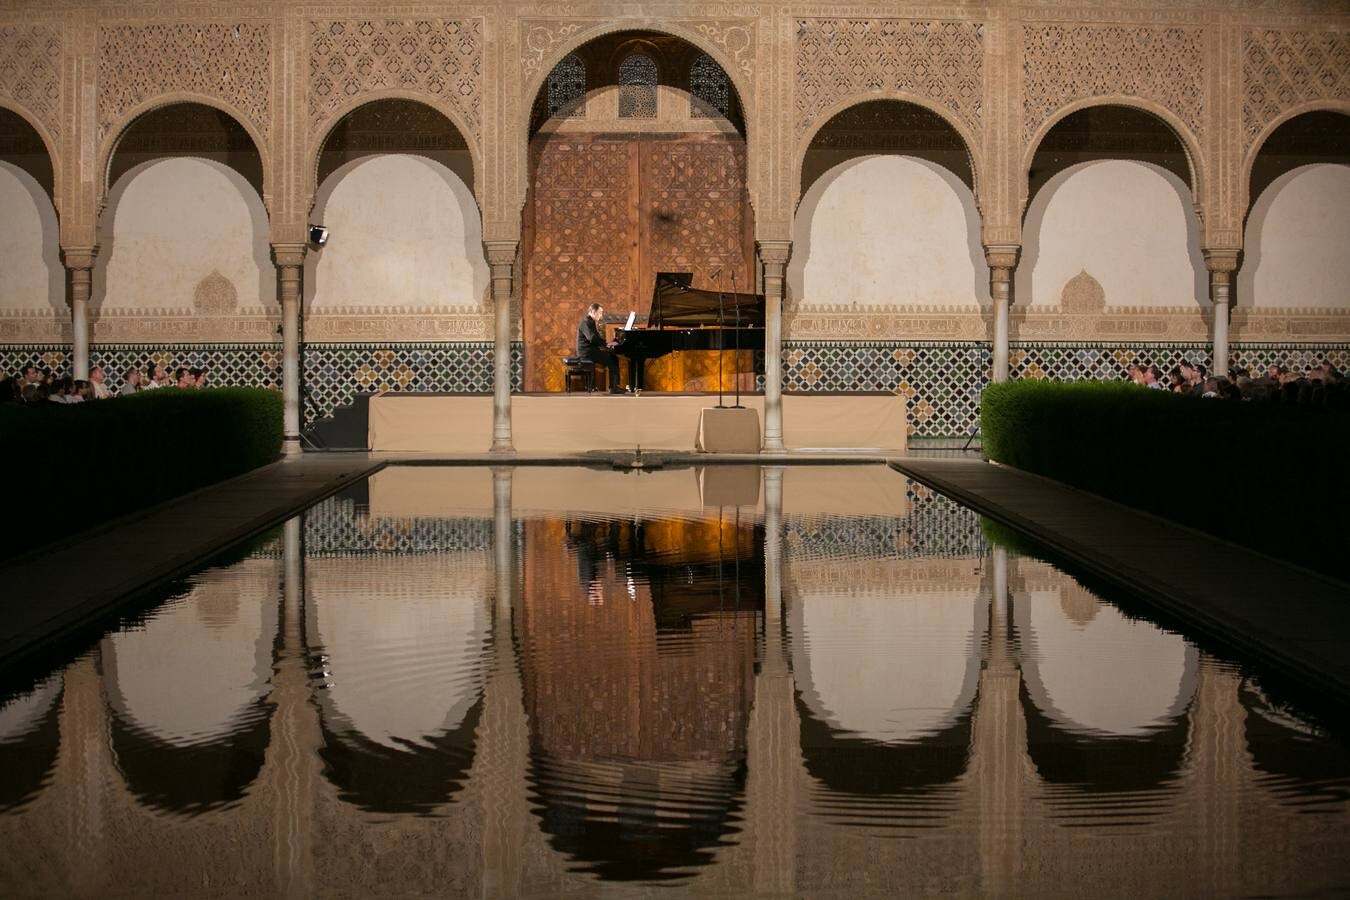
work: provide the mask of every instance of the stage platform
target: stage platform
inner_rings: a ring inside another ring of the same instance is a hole
[[[717,406],[717,394],[645,393],[641,395],[596,394],[518,394],[512,396],[512,431],[514,448],[521,453],[577,453],[595,450],[694,450],[702,409]],[[448,453],[479,453],[492,443],[492,396],[486,395],[399,394],[389,393],[370,398],[367,448],[377,451]],[[784,442],[789,449],[837,449],[899,452],[905,449],[906,423],[904,398],[889,393],[783,395]],[[742,395],[742,405],[756,411],[763,429],[763,395]]]

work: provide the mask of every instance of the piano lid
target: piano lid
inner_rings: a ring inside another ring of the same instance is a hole
[[[766,305],[763,295],[691,288],[692,273],[661,272],[656,274],[652,301],[647,328],[716,326],[729,327],[765,327]]]

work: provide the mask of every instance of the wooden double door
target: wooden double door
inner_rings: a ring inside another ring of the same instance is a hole
[[[607,316],[621,320],[634,310],[641,319],[648,314],[657,271],[693,272],[693,286],[716,289],[718,269],[724,288],[753,289],[753,220],[745,182],[746,154],[743,137],[718,134],[597,134],[542,134],[531,143],[531,180],[524,227],[523,311],[526,391],[562,391],[564,386],[561,359],[574,353],[576,329],[590,302],[604,304]],[[707,368],[717,377],[716,359],[695,358],[654,360],[648,367],[648,388],[658,390],[709,388]]]

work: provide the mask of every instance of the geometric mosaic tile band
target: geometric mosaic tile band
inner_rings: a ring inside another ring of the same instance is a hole
[[[493,342],[426,343],[383,344],[357,343],[310,343],[305,345],[303,373],[308,400],[305,411],[307,425],[317,416],[330,416],[335,409],[351,404],[357,394],[388,392],[417,393],[493,393]],[[523,344],[513,341],[511,348],[512,391],[520,391],[523,379]]]
[[[349,498],[337,495],[309,508],[304,514],[305,554],[307,558],[348,558],[394,554],[453,553],[489,551],[493,546],[493,520],[489,516],[474,518],[420,518],[398,519],[375,518]]]
[[[992,356],[988,342],[839,341],[835,342],[785,342],[782,358],[784,392],[891,392],[905,397],[908,435],[920,438],[961,438],[970,434],[978,422],[980,398],[989,378]],[[308,343],[303,350],[307,424],[350,403],[357,394],[385,391],[410,392],[492,393],[492,344],[488,342],[425,343]],[[1183,361],[1213,365],[1208,343],[1083,343],[1015,342],[1010,344],[1010,376],[1015,379],[1044,378],[1066,381],[1123,379],[1129,363],[1155,364],[1166,373]],[[120,387],[121,373],[134,364],[143,370],[153,361],[170,371],[181,366],[206,368],[210,385],[280,387],[281,346],[277,343],[239,344],[214,343],[166,347],[154,344],[91,344],[91,364],[103,366],[111,387]],[[1350,344],[1234,343],[1230,348],[1230,365],[1258,374],[1274,363],[1300,373],[1327,359],[1343,371],[1350,371]],[[14,376],[30,363],[63,377],[69,370],[69,344],[0,344],[0,366]],[[512,342],[512,391],[522,389],[524,345]]]

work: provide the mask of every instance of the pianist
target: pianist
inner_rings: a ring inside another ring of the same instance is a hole
[[[613,352],[614,342],[606,342],[603,331],[600,324],[604,314],[604,307],[598,303],[592,303],[578,326],[576,342],[576,354],[578,358],[607,366],[608,373],[608,385],[610,394],[621,394],[625,392],[619,384],[619,365],[617,356]]]

